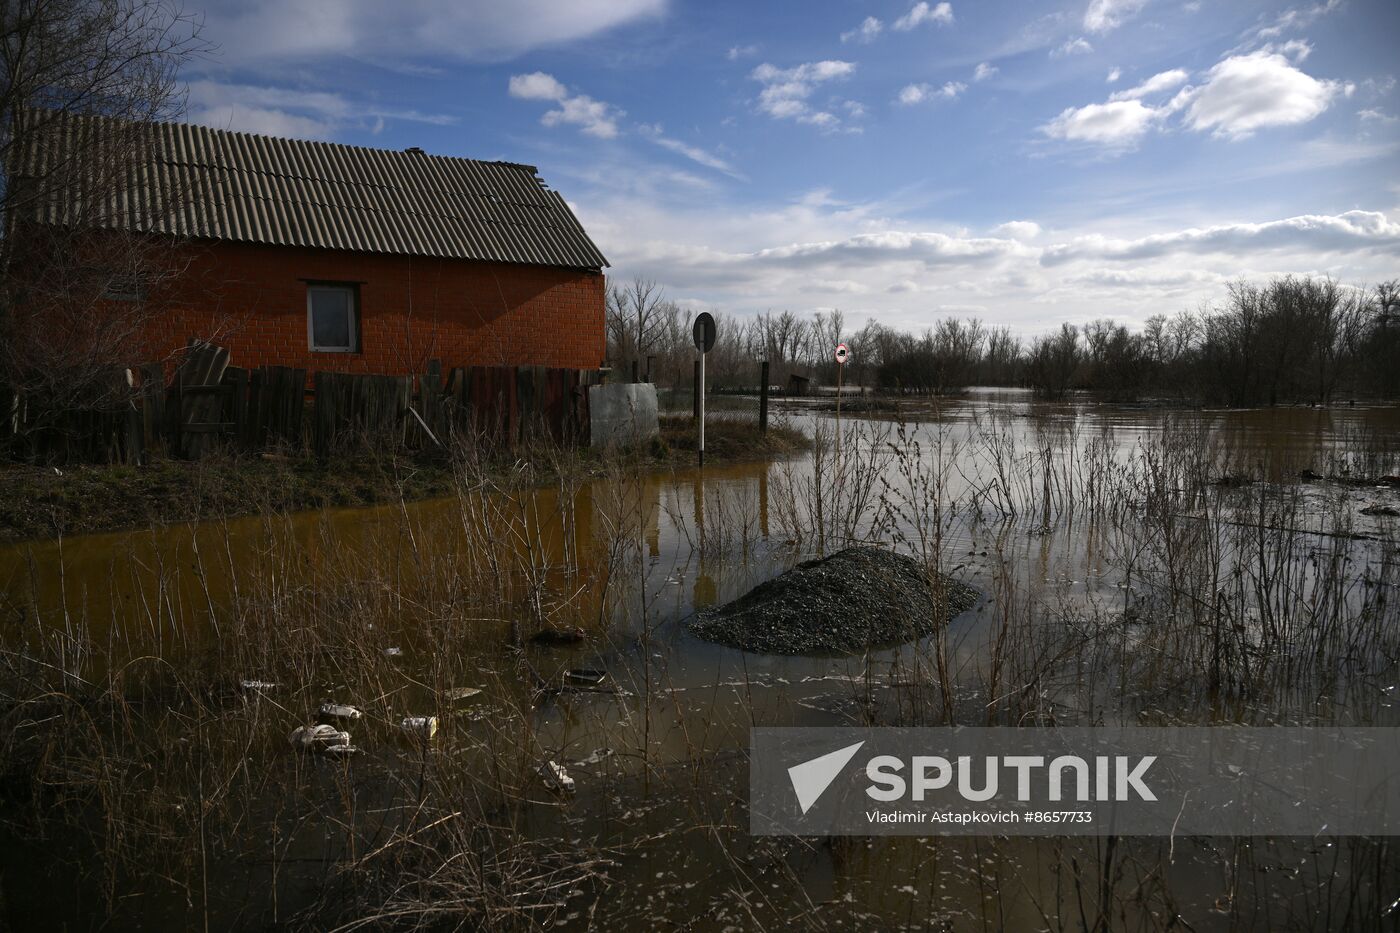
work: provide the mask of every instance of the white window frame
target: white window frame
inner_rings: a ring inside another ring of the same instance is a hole
[[[358,325],[358,290],[354,285],[330,283],[307,284],[307,325],[308,345],[310,352],[327,353],[358,353],[359,330]],[[349,346],[338,347],[320,346],[316,344],[314,325],[314,296],[317,291],[334,292],[344,292],[347,296]]]

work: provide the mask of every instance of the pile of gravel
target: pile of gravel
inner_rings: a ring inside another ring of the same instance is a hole
[[[932,633],[940,624],[971,607],[980,595],[972,588],[947,576],[931,577],[920,562],[877,546],[850,547],[826,558],[804,562],[724,606],[701,609],[690,623],[692,631],[705,640],[755,653],[790,655],[849,655],[908,642]]]

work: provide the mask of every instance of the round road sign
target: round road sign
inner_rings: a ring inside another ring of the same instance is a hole
[[[848,346],[843,343],[839,343],[835,349],[835,359],[838,364],[845,364],[848,360],[850,352]]]
[[[693,337],[696,348],[703,354],[713,349],[716,339],[716,327],[715,322],[711,314],[707,312],[701,312],[695,319],[693,329]]]

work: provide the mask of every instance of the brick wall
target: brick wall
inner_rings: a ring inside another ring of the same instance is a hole
[[[601,274],[548,267],[397,256],[217,242],[185,247],[187,268],[159,300],[171,313],[147,338],[149,359],[165,358],[195,336],[230,347],[234,366],[285,365],[317,370],[396,374],[420,371],[428,359],[441,359],[445,367],[465,365],[538,365],[581,369],[598,368],[604,357],[604,278]],[[306,280],[358,283],[360,346],[355,353],[311,352],[308,346]]]

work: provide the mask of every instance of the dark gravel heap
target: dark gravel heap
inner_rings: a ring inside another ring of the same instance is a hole
[[[790,655],[848,655],[861,653],[869,647],[889,647],[931,634],[940,623],[971,607],[980,595],[971,587],[945,576],[932,581],[919,561],[879,547],[859,546],[845,549],[824,559],[804,562],[726,605],[700,610],[690,623],[692,631],[706,640],[755,653]],[[935,596],[941,594],[944,612],[936,611]]]

